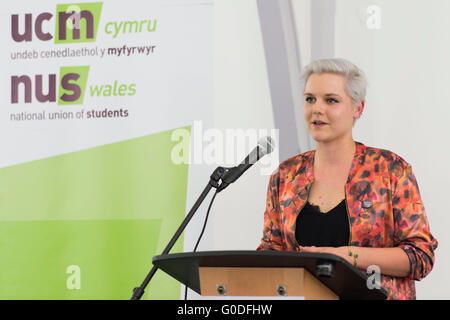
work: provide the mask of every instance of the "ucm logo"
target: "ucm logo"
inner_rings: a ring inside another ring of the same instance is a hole
[[[44,103],[47,102],[54,102],[58,99],[58,105],[78,104],[82,104],[84,99],[85,91],[89,70],[89,66],[70,66],[66,67],[60,67],[59,80],[59,85],[57,90],[57,74],[48,74],[48,79],[47,92],[43,93],[43,75],[39,74],[34,76],[34,85],[32,79],[29,75],[13,76],[11,78],[11,103],[15,104],[19,102],[19,88],[23,87],[23,101],[26,103],[32,103],[33,90],[34,88],[34,95],[38,102]]]
[[[54,38],[54,42],[58,44],[65,43],[94,42],[96,38],[103,3],[98,2],[94,3],[58,4],[56,8],[56,19],[54,35],[49,32],[44,31],[44,24],[49,22],[53,18],[53,14],[49,12],[40,13],[33,21],[33,15],[28,13],[21,17],[17,14],[11,15],[11,35],[13,40],[17,42],[29,42],[33,40],[33,25],[34,27],[34,33],[37,38],[42,41],[48,41]]]

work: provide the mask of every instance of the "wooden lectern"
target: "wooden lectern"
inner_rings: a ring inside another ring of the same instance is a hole
[[[330,254],[269,251],[212,251],[210,252],[184,253],[161,255],[153,257],[153,264],[194,291],[204,296],[301,296],[309,300],[323,299],[327,300],[342,299],[386,299],[387,295],[385,289],[369,289],[367,285],[367,276],[342,258]]]
[[[225,268],[217,267],[200,267],[199,271],[201,294],[208,296],[222,295],[237,296],[292,296],[303,297],[309,300],[323,299],[330,300],[337,300],[338,296],[303,268],[249,268],[229,267]]]

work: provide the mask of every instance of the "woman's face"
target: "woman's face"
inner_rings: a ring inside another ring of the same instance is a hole
[[[311,74],[308,79],[305,87],[304,98],[304,117],[309,132],[316,142],[328,142],[339,139],[352,138],[352,129],[354,120],[359,117],[364,107],[364,100],[356,107],[345,90],[346,80],[345,76],[328,73],[322,74]]]

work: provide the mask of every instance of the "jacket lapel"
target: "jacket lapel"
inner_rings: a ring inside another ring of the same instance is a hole
[[[311,151],[301,155],[302,158],[299,165],[286,174],[286,185],[289,186],[283,193],[283,197],[281,203],[282,207],[282,222],[285,227],[284,230],[286,243],[291,250],[299,250],[298,244],[295,236],[296,220],[302,208],[306,203],[310,189],[314,180],[314,162],[315,150]],[[360,201],[350,194],[350,189],[352,185],[352,181],[357,173],[360,166],[364,164],[366,149],[365,145],[359,142],[356,142],[355,154],[353,160],[345,187],[345,196],[346,196],[350,227],[350,232],[352,228],[352,222],[356,220],[353,213],[359,210],[351,210],[356,206],[361,206]]]

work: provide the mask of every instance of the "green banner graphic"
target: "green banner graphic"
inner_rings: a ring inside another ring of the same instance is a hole
[[[133,288],[141,283],[150,269],[152,257],[162,251],[185,215],[188,169],[188,164],[174,165],[170,159],[171,151],[178,142],[170,141],[172,130],[151,135],[26,163],[0,169],[0,299],[130,299]],[[181,285],[159,270],[143,298],[160,299],[179,299]],[[181,237],[171,252],[182,252],[183,241]]]
[[[101,13],[103,3],[99,2],[94,3],[58,4],[56,8],[55,39],[55,44],[75,43],[86,42],[95,42],[97,34]]]
[[[60,67],[59,84],[59,98],[58,103],[59,105],[78,104],[83,104],[85,92],[86,85],[88,77],[90,66],[73,66],[71,67]]]

